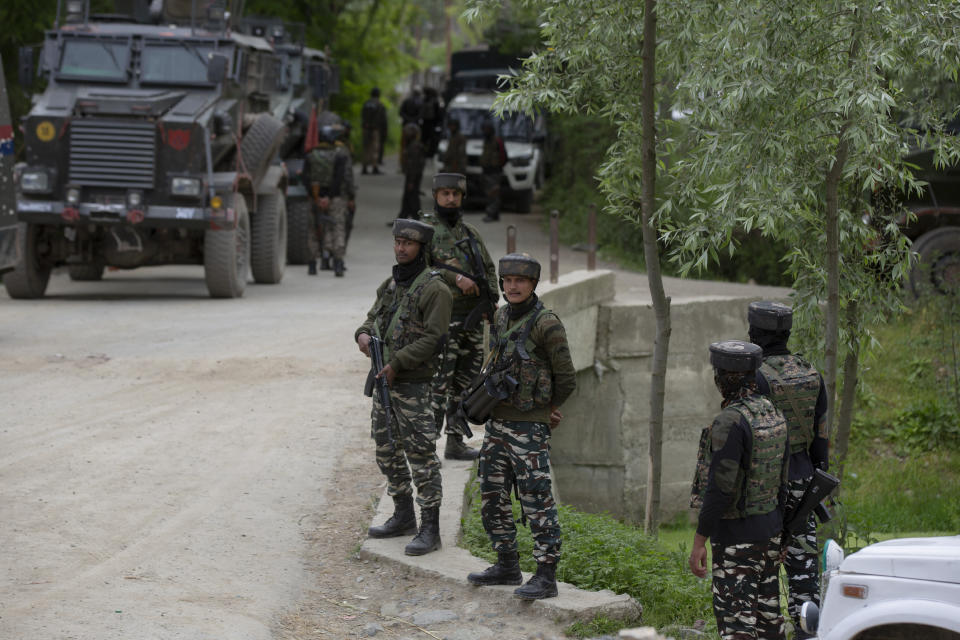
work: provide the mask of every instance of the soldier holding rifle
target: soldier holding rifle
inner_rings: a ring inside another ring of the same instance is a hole
[[[449,323],[453,298],[439,274],[429,269],[425,255],[434,232],[431,226],[416,220],[398,219],[393,224],[395,264],[392,275],[378,288],[376,301],[368,313],[366,321],[354,334],[360,351],[369,356],[374,348],[383,348],[377,355],[385,364],[379,371],[373,372],[373,386],[380,385],[379,393],[373,394],[372,435],[376,444],[376,459],[381,472],[387,477],[389,494],[394,500],[394,513],[383,525],[371,527],[367,534],[376,538],[418,534],[404,549],[407,555],[422,555],[440,548],[439,513],[442,492],[439,460],[436,454],[437,431],[431,404],[431,383],[436,369],[438,348]],[[413,504],[412,483],[416,485],[421,513],[421,523],[418,531]],[[390,412],[386,411],[384,396],[390,399]]]

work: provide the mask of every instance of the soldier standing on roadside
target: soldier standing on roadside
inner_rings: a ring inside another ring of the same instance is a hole
[[[362,174],[367,175],[368,167],[372,167],[372,173],[376,175],[381,173],[378,166],[379,160],[382,156],[381,148],[385,141],[381,136],[381,131],[386,129],[387,117],[386,110],[379,97],[380,93],[379,88],[375,87],[370,91],[370,98],[363,104],[361,113],[363,140],[363,151]]]
[[[477,586],[501,584],[518,585],[522,580],[516,544],[516,529],[511,508],[511,488],[516,485],[524,517],[528,521],[534,540],[533,554],[537,562],[537,571],[526,584],[514,591],[516,597],[527,600],[555,597],[558,593],[555,572],[560,557],[561,533],[556,505],[553,498],[549,462],[549,441],[551,430],[558,426],[562,416],[557,408],[576,390],[576,375],[563,325],[555,313],[544,308],[534,292],[540,277],[540,264],[527,253],[512,253],[499,260],[500,283],[508,304],[496,310],[492,337],[492,356],[487,371],[510,375],[515,385],[504,383],[508,398],[495,406],[487,423],[478,469],[481,486],[481,514],[484,527],[498,556],[497,563],[483,571],[469,574],[467,580]]]
[[[378,394],[374,394],[372,417],[372,436],[376,443],[376,461],[388,484],[388,492],[394,502],[394,513],[382,526],[369,527],[368,536],[375,538],[394,537],[412,534],[417,529],[413,503],[411,481],[416,485],[421,513],[421,524],[415,539],[404,548],[407,555],[422,555],[440,548],[439,514],[442,492],[439,460],[436,454],[437,432],[430,403],[431,380],[435,372],[437,347],[448,326],[452,301],[450,293],[438,274],[427,267],[427,249],[433,234],[433,227],[416,220],[397,219],[393,226],[395,256],[397,261],[392,274],[377,290],[377,298],[364,323],[354,334],[360,351],[369,356],[371,336],[380,336],[384,343],[384,366],[377,377],[385,377],[389,385],[394,416],[386,416]],[[392,420],[392,440],[387,420]]]
[[[494,264],[477,229],[463,221],[461,206],[466,193],[466,176],[454,173],[438,173],[433,178],[434,213],[424,213],[424,220],[433,225],[435,231],[431,245],[431,262],[441,273],[450,288],[454,300],[447,342],[434,383],[433,402],[438,432],[442,430],[445,417],[447,438],[443,456],[448,459],[467,460],[476,458],[479,452],[463,443],[464,429],[456,415],[457,404],[460,397],[480,371],[483,357],[483,318],[473,311],[486,299],[495,304],[499,297]],[[473,272],[473,264],[482,262],[484,271],[480,282],[474,280],[481,275]],[[492,321],[492,309],[488,308],[487,321]],[[464,325],[473,313],[470,328]],[[471,255],[475,249],[480,256]],[[480,286],[484,289],[482,298]]]
[[[828,471],[829,440],[826,431],[827,394],[822,377],[806,360],[790,352],[787,346],[792,326],[792,308],[781,303],[764,301],[751,303],[748,308],[749,335],[751,342],[763,349],[763,361],[758,374],[758,387],[760,392],[768,395],[785,416],[789,428],[790,462],[786,515],[797,507],[817,468]],[[820,606],[820,582],[819,559],[815,516],[811,514],[803,530],[788,539],[784,564],[788,580],[788,610],[793,623],[797,640],[815,637],[803,631],[798,622],[803,602],[811,601]]]
[[[442,171],[446,173],[455,173],[466,174],[467,170],[467,142],[466,138],[461,131],[461,126],[459,120],[452,118],[448,123],[448,128],[450,133],[447,148],[442,157],[443,164]]]
[[[701,578],[707,575],[707,541],[711,541],[714,611],[722,640],[776,640],[784,638],[784,620],[780,613],[778,573],[789,455],[787,425],[785,418],[769,399],[757,391],[756,372],[761,362],[762,350],[754,344],[733,340],[710,344],[710,359],[714,369],[714,380],[723,398],[721,412],[701,435],[691,506],[701,508],[689,562],[692,573]]]
[[[318,235],[322,238],[323,260],[325,264],[331,256],[336,277],[344,276],[344,259],[346,248],[347,227],[351,213],[355,207],[355,188],[350,153],[341,140],[345,130],[342,124],[326,124],[321,127],[319,132],[320,144],[311,152],[309,161],[310,169],[311,193],[317,213]],[[317,275],[316,259],[308,264],[308,274]]]
[[[483,175],[483,180],[487,201],[484,222],[493,222],[499,220],[501,205],[501,194],[502,170],[507,160],[505,146],[503,140],[498,136],[492,123],[488,121],[483,124],[483,144],[480,162]]]
[[[414,124],[408,124],[404,126],[402,135],[403,141],[401,166],[404,176],[404,191],[402,196],[401,211],[399,217],[404,218],[418,219],[420,214],[420,186],[425,162],[424,147],[420,139],[420,128]]]

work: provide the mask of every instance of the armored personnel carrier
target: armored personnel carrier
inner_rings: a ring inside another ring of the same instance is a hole
[[[270,96],[280,90],[282,62],[267,40],[230,29],[234,20],[223,0],[200,3],[181,0],[117,0],[118,13],[105,16],[90,15],[88,1],[66,3],[67,12],[45,36],[39,65],[48,82],[23,122],[26,152],[16,191],[20,255],[15,269],[3,277],[11,298],[43,297],[53,267],[66,265],[73,280],[99,280],[107,266],[125,269],[168,264],[201,264],[211,297],[241,297],[250,275],[258,283],[280,283],[286,261],[287,222],[284,192],[288,179],[276,158],[286,136],[286,125],[270,112]]]
[[[12,123],[2,62],[0,57],[0,274],[10,270],[16,265],[17,224],[16,220],[14,191],[12,187],[14,178],[14,144]]]

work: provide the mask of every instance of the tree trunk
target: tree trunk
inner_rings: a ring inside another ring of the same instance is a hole
[[[670,300],[665,295],[659,261],[658,236],[652,220],[655,210],[656,155],[655,100],[656,0],[645,0],[642,54],[642,90],[641,97],[642,119],[642,177],[641,210],[643,246],[649,286],[655,313],[657,329],[651,375],[647,487],[645,510],[644,529],[648,535],[657,536],[660,520],[663,418],[666,372],[670,333]]]
[[[840,131],[836,155],[834,162],[827,174],[825,186],[826,216],[825,224],[826,230],[827,304],[825,322],[824,378],[826,387],[828,404],[826,421],[829,429],[833,430],[835,407],[837,372],[837,358],[839,337],[839,184],[848,153],[848,143],[845,137],[848,124],[844,124]]]
[[[860,345],[858,330],[859,321],[858,304],[857,300],[852,300],[847,304],[846,315],[846,322],[847,330],[852,337],[844,360],[843,375],[843,387],[835,432],[834,447],[834,456],[838,463],[834,472],[842,480],[845,459],[847,454],[858,378],[859,353]]]

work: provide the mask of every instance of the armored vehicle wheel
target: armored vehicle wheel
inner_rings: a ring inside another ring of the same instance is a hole
[[[3,277],[3,282],[9,296],[15,299],[30,299],[43,297],[48,284],[52,266],[42,258],[38,246],[41,239],[41,227],[35,224],[19,223],[17,239],[18,253],[20,257],[13,270],[6,273]]]
[[[923,235],[914,242],[912,250],[918,254],[918,261],[910,271],[910,284],[913,294],[917,297],[933,294],[960,294],[960,227],[945,226],[931,230]]]
[[[70,279],[74,281],[98,281],[102,280],[105,266],[101,263],[95,263],[93,264],[69,265],[68,270]]]
[[[282,122],[269,114],[260,114],[243,136],[240,146],[240,151],[243,161],[243,166],[250,175],[254,184],[258,184],[263,177],[277,152],[285,137],[285,128]]]
[[[312,206],[309,200],[300,198],[290,201],[287,212],[287,227],[288,231],[287,240],[288,263],[294,265],[301,265],[306,264],[318,255],[318,244]]]
[[[287,214],[284,194],[278,192],[274,194],[262,195],[258,198],[258,211],[253,214],[251,252],[251,269],[255,282],[263,284],[278,284],[282,279],[287,257]]]
[[[204,240],[204,264],[206,285],[212,298],[235,298],[243,295],[250,269],[250,220],[243,194],[236,193],[233,197],[233,206],[237,221],[235,228],[227,230],[206,230]]]

